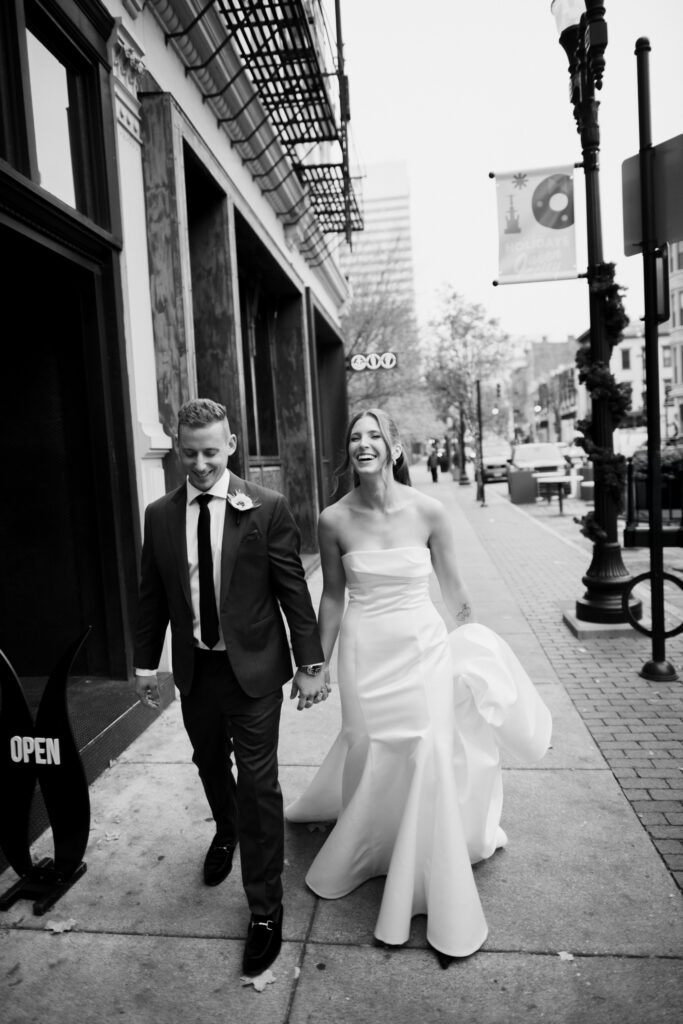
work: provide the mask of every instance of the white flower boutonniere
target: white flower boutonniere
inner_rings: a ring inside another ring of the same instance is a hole
[[[261,506],[261,502],[257,499],[253,498],[244,492],[238,491],[227,493],[227,501],[236,512],[236,524],[239,525],[241,513],[250,511]]]

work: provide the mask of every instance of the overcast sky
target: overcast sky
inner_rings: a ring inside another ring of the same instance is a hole
[[[569,99],[567,59],[558,41],[549,0],[341,0],[345,62],[350,84],[352,147],[363,165],[396,160],[408,163],[419,318],[425,323],[438,310],[438,291],[448,283],[469,301],[481,303],[509,334],[543,336],[558,340],[580,333],[588,327],[587,285],[585,279],[494,287],[498,253],[495,183],[488,173],[576,163],[582,157]],[[601,187],[604,258],[617,264],[617,280],[628,287],[625,306],[632,321],[642,318],[642,257],[623,253],[621,164],[639,149],[635,40],[649,37],[653,140],[655,144],[683,133],[683,0],[605,0],[609,39],[600,109],[601,143]],[[577,242],[578,270],[586,270],[584,171],[575,171]]]

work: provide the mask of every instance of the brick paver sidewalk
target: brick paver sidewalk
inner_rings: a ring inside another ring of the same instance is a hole
[[[488,487],[486,509],[477,503],[473,487],[447,488],[471,524],[498,570],[519,601],[519,605],[555,671],[678,886],[683,890],[683,642],[680,637],[667,641],[667,655],[682,677],[681,682],[652,684],[637,673],[651,655],[651,640],[633,630],[615,639],[578,640],[562,622],[562,608],[573,608],[576,598],[584,594],[581,579],[590,564],[590,551],[577,533],[576,543],[553,531],[552,519],[529,514],[509,502],[506,492]],[[444,487],[435,496],[447,498]]]

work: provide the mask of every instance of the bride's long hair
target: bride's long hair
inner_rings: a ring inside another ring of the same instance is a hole
[[[369,408],[356,412],[349,421],[345,437],[345,451],[344,458],[335,476],[340,478],[347,474],[350,467],[349,447],[351,434],[356,423],[364,416],[372,416],[376,421],[381,435],[389,452],[387,464],[391,462],[391,449],[396,443],[401,444],[398,428],[395,422],[384,410],[377,408]],[[401,453],[392,466],[393,476],[396,481],[407,486],[411,486],[408,464],[402,447]],[[353,477],[353,486],[358,487],[360,482],[358,476],[354,470]]]

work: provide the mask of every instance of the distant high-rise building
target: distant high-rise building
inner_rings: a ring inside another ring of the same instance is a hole
[[[408,303],[413,313],[415,306],[415,289],[410,216],[410,193],[407,164],[395,162],[367,166],[365,177],[354,182],[355,189],[362,194],[364,230],[353,235],[353,251],[346,249],[341,255],[341,266],[351,285],[352,293],[357,297],[380,290],[389,293],[394,301]]]

